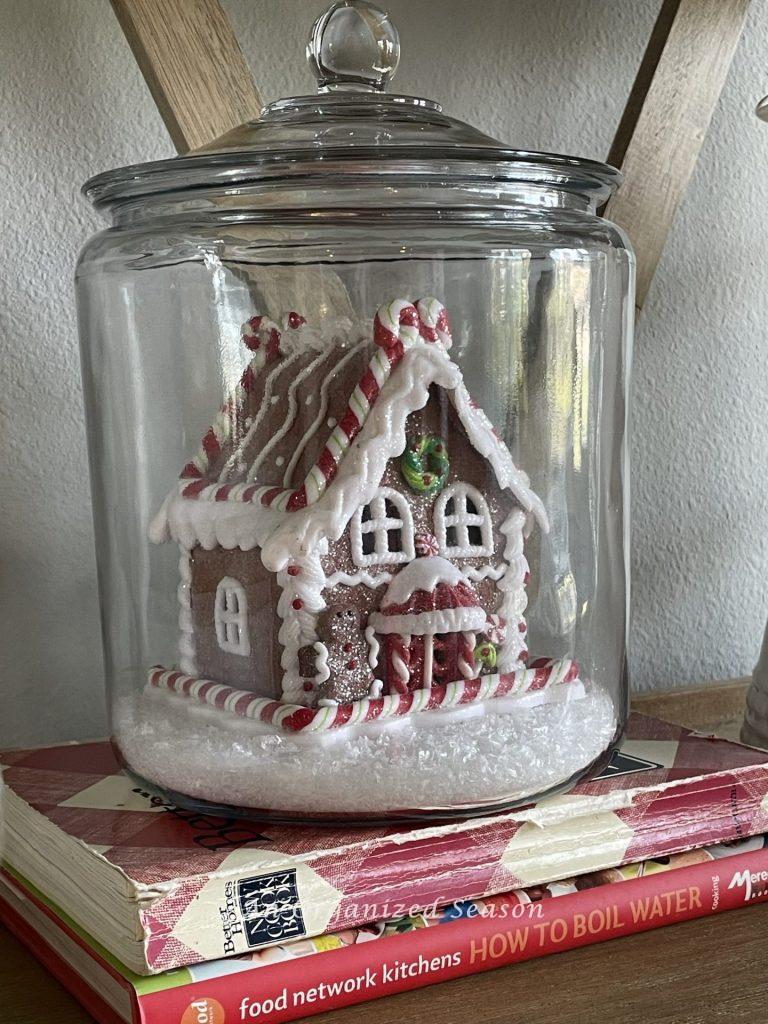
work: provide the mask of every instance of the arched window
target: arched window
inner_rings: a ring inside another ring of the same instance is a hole
[[[413,522],[410,508],[404,496],[391,488],[381,487],[369,504],[360,508],[353,518],[350,529],[353,561],[359,566],[408,562],[415,558]]]
[[[456,483],[445,489],[440,495],[435,506],[435,532],[441,554],[448,557],[463,557],[488,556],[493,554],[493,535],[488,506],[482,494],[472,484]]]
[[[245,656],[250,655],[250,645],[247,616],[247,596],[241,583],[234,578],[224,577],[217,585],[214,616],[217,640],[221,650],[227,653]]]

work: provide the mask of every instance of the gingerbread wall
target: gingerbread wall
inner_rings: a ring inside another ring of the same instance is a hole
[[[191,556],[191,610],[195,637],[197,675],[271,697],[280,697],[282,672],[280,665],[281,648],[277,640],[279,625],[276,610],[280,592],[275,575],[264,567],[258,548],[247,551],[218,548],[208,551],[198,546],[193,549]],[[236,579],[244,587],[248,605],[247,619],[251,651],[249,657],[222,652],[217,640],[214,615],[217,585],[226,576]]]

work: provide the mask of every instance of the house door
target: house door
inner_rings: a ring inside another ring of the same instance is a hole
[[[402,636],[391,634],[386,637],[387,657],[387,673],[388,693],[402,693],[438,685],[442,685],[459,680],[463,677],[460,664],[460,655],[466,644],[462,633],[435,634]]]

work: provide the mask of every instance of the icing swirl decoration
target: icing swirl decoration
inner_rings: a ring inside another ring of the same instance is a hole
[[[426,495],[436,494],[444,487],[448,477],[450,467],[446,442],[440,437],[428,435],[419,437],[409,443],[401,458],[400,468],[404,480],[415,493]]]

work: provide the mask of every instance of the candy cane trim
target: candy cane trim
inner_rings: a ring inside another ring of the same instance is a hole
[[[312,733],[339,729],[345,726],[403,717],[424,711],[434,711],[464,706],[490,700],[548,690],[555,686],[575,682],[580,674],[577,663],[569,658],[556,661],[548,661],[534,667],[504,674],[494,674],[400,694],[393,694],[376,698],[371,697],[347,704],[337,704],[314,708],[256,696],[252,693],[156,666],[150,670],[147,691],[166,691],[239,716],[273,726],[288,733]]]

